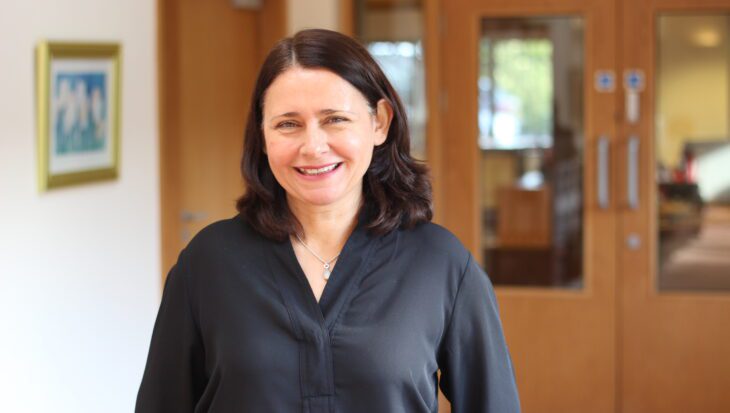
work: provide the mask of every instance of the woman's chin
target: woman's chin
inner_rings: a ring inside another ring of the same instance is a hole
[[[339,198],[334,196],[317,196],[313,197],[307,197],[302,200],[305,205],[315,206],[319,207],[331,205],[338,203]]]
[[[349,205],[349,202],[347,202],[348,194],[341,191],[327,190],[314,191],[306,193],[301,193],[296,196],[296,202],[303,206],[319,207],[323,207],[337,205]],[[290,201],[292,200],[290,196]]]

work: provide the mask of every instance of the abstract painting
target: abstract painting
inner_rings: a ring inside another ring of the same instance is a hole
[[[37,58],[39,186],[42,191],[52,188],[86,182],[113,179],[118,176],[119,144],[119,130],[120,48],[118,44],[43,42],[38,47]]]

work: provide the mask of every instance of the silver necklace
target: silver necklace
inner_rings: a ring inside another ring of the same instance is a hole
[[[314,256],[323,264],[323,277],[325,281],[328,281],[331,274],[331,264],[339,257],[339,253],[333,258],[328,261],[323,259],[316,253],[302,240],[298,234],[295,234],[298,241]]]

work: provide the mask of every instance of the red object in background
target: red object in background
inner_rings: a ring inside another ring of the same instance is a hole
[[[684,183],[686,179],[686,177],[683,169],[679,168],[672,170],[672,182],[677,183]]]
[[[680,167],[672,171],[672,180],[676,183],[696,183],[697,179],[697,166],[693,152],[687,149],[685,149]]]

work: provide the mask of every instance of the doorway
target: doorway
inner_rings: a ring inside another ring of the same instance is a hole
[[[443,25],[441,69],[446,104],[442,113],[441,174],[442,223],[456,233],[482,264],[496,285],[505,332],[512,354],[525,412],[673,412],[730,410],[730,394],[723,390],[730,382],[730,260],[728,208],[730,128],[728,122],[730,55],[728,39],[730,4],[724,1],[652,0],[631,1],[525,0],[503,1],[461,0],[442,2]]]

